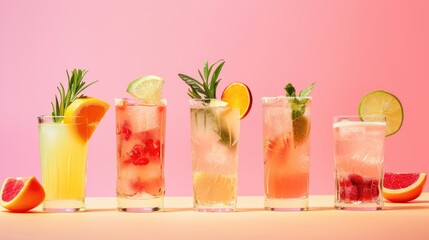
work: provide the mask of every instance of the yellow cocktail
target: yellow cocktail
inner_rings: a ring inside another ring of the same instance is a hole
[[[38,118],[39,120],[39,136],[42,178],[43,185],[46,195],[43,207],[44,211],[78,211],[84,209],[86,173],[87,145],[87,139],[81,137],[87,135],[85,132],[87,128],[87,120],[83,117],[72,117],[74,118],[60,117],[42,116]],[[52,120],[56,117],[56,121]]]

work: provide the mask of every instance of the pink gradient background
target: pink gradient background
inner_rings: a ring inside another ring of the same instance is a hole
[[[172,1],[38,1],[0,0],[0,107],[2,111],[0,129],[0,179],[10,176],[36,175],[40,179],[39,155],[36,116],[48,113],[58,84],[66,80],[65,69],[89,68],[86,80],[100,80],[97,84],[89,88],[85,93],[108,101],[112,106],[90,141],[88,161],[87,196],[115,196],[116,164],[115,147],[114,98],[127,96],[125,90],[128,83],[138,77],[150,74],[162,75],[166,80],[164,95],[168,100],[166,158],[166,195],[192,195],[189,129],[189,112],[187,88],[177,76],[178,72],[195,75],[206,59],[213,62],[221,58],[226,60],[219,92],[232,81],[244,81],[252,90],[254,102],[252,112],[242,121],[240,146],[239,195],[263,195],[261,97],[282,95],[284,85],[291,80],[300,90],[314,81],[318,84],[313,92],[310,194],[333,194],[332,119],[333,115],[356,114],[359,101],[368,92],[381,89],[394,93],[402,101],[405,112],[405,120],[401,131],[386,140],[385,171],[429,172],[428,148],[426,137],[429,133],[427,121],[429,78],[429,1],[341,1],[276,1],[272,0],[256,1]]]

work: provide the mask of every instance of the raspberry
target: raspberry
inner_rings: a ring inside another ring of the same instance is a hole
[[[364,187],[362,190],[362,201],[371,201],[372,199],[371,188]]]
[[[118,126],[119,130],[117,130],[117,134],[123,135],[125,140],[128,141],[130,139],[132,132],[130,129],[129,124],[127,122],[123,122],[125,123],[119,128]]]
[[[141,158],[137,159],[135,159],[131,162],[135,165],[145,165],[149,163],[149,160],[146,158]]]
[[[145,165],[149,163],[149,162],[148,158],[144,157],[145,155],[145,147],[139,144],[137,144],[133,146],[133,148],[128,154],[131,159],[124,162],[130,162],[134,164],[135,165]]]
[[[153,147],[153,139],[146,139],[144,143],[145,143],[145,147],[149,148],[150,149],[154,148]]]
[[[350,173],[349,178],[352,184],[358,186],[362,186],[363,182],[363,180],[362,176],[355,174],[351,174]]]
[[[127,154],[133,159],[138,159],[142,157],[143,157],[144,153],[144,146],[140,145],[141,144],[138,144],[134,145],[132,150]]]
[[[349,198],[352,201],[357,201],[361,200],[361,191],[362,189],[357,186],[354,185],[350,187]]]
[[[369,180],[365,180],[363,184],[362,197],[364,201],[371,201],[377,199],[379,195],[379,185],[378,187],[379,181],[376,179],[373,179]]]

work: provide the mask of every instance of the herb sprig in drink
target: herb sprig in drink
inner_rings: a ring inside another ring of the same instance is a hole
[[[224,90],[221,101],[216,98],[217,88],[221,80],[219,77],[225,62],[221,60],[210,66],[206,60],[203,71],[197,70],[201,79],[200,82],[194,78],[184,74],[179,74],[179,77],[189,86],[188,94],[191,98],[190,102],[191,124],[191,141],[194,199],[194,208],[199,211],[234,211],[236,204],[237,190],[238,151],[239,139],[240,119],[244,117],[249,111],[251,106],[251,95],[250,91],[246,85],[242,83],[233,83]]]

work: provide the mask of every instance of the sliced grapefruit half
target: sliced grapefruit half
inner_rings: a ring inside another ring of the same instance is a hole
[[[413,200],[420,196],[423,190],[427,177],[427,173],[385,173],[383,183],[383,197],[392,202],[408,202]]]
[[[23,212],[28,211],[36,207],[43,201],[45,197],[45,193],[43,187],[37,180],[34,176],[30,177],[16,177],[6,178],[1,188],[1,206],[11,211],[16,212]]]

